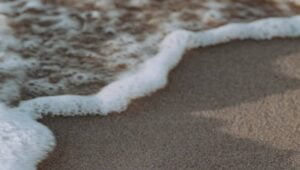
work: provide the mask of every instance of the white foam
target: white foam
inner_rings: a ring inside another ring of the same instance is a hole
[[[13,101],[17,101],[20,97],[20,91],[19,86],[17,81],[12,80],[4,82],[0,88],[0,95],[1,93],[0,99],[0,103],[3,103],[1,102],[8,104]]]
[[[255,39],[259,40],[264,39],[270,39],[276,37],[295,37],[300,36],[300,15],[288,18],[274,18],[264,19],[250,23],[242,24],[229,24],[218,28],[196,33],[188,31],[176,31],[168,35],[162,42],[160,46],[160,50],[158,54],[144,62],[138,69],[103,88],[99,93],[92,96],[62,96],[42,97],[27,101],[21,103],[20,108],[21,108],[35,112],[34,117],[41,117],[41,115],[51,113],[55,115],[80,115],[95,114],[95,110],[98,115],[106,115],[111,112],[121,112],[125,110],[132,99],[148,95],[157,90],[162,88],[167,84],[168,74],[179,62],[186,49],[201,47],[223,43],[238,39]],[[73,112],[78,110],[78,113]]]
[[[24,10],[33,9],[40,9],[44,7],[44,5],[38,0],[31,0],[27,2],[23,8]]]
[[[84,1],[76,0],[58,1],[24,0],[16,0],[12,1],[6,1],[0,4],[0,14],[2,9],[8,17],[21,44],[12,46],[20,48],[14,51],[20,55],[22,60],[30,58],[41,64],[35,69],[22,70],[25,74],[19,84],[21,100],[33,97],[67,94],[92,94],[87,90],[77,93],[75,87],[78,83],[71,83],[69,75],[63,73],[74,70],[96,76],[100,75],[104,78],[92,83],[86,78],[85,87],[92,86],[97,89],[109,84],[125,71],[135,69],[138,65],[156,54],[159,42],[168,34],[179,29],[194,30],[203,30],[234,21],[246,21],[268,16],[282,15],[280,10],[273,6],[264,6],[272,2],[261,3],[262,6],[255,7],[248,2],[214,1],[198,1],[194,0],[187,3],[183,1],[178,2],[166,1],[133,0],[127,1],[89,0]],[[51,85],[52,86],[63,86],[63,90],[48,90],[40,87]],[[32,81],[39,82],[39,86],[34,86],[35,90],[26,85]],[[59,68],[57,69],[48,69],[50,65]],[[7,77],[7,79],[14,79],[14,77]],[[54,80],[48,81],[50,76]],[[295,13],[291,10],[291,15]],[[245,15],[241,15],[242,10]]]
[[[149,4],[150,3],[149,0],[130,0],[129,2],[129,6],[136,7],[141,7]]]
[[[0,13],[10,13],[12,10],[12,5],[18,3],[16,2],[1,2],[0,5]]]
[[[53,134],[48,128],[34,120],[26,113],[17,111],[17,109],[13,109],[7,108],[4,104],[0,103],[0,170],[34,170],[39,161],[43,159],[46,155],[55,145],[55,140]],[[4,72],[6,74],[17,74],[22,77],[22,68],[30,66],[30,62],[24,61],[17,55],[10,52],[7,48],[17,46],[18,42],[12,34],[11,28],[9,27],[7,19],[4,15],[0,15],[0,60],[3,61],[0,65],[0,72]],[[18,81],[14,80],[5,81],[0,75],[0,81],[4,81],[0,89],[1,96],[0,98],[0,102],[10,102],[15,100],[19,97],[20,91],[19,93]],[[2,11],[9,11],[8,6],[0,6]],[[14,70],[18,67],[18,71]]]
[[[6,107],[0,103],[0,170],[32,170],[36,169],[36,166],[47,154],[53,148],[55,144],[55,140],[53,135],[51,131],[45,126],[32,119],[32,118],[25,114],[12,109]]]
[[[34,120],[45,115],[61,115],[65,116],[84,115],[106,115],[112,112],[120,112],[124,111],[133,99],[148,95],[164,87],[168,81],[168,74],[180,61],[185,51],[188,49],[213,45],[226,42],[237,39],[269,39],[275,37],[295,37],[300,36],[300,16],[286,18],[274,18],[261,20],[246,24],[230,24],[214,29],[196,33],[183,30],[173,32],[166,36],[159,46],[159,52],[153,57],[147,60],[134,70],[120,76],[118,80],[108,85],[96,94],[88,96],[68,95],[43,97],[21,102],[19,106],[13,109],[8,108],[0,103],[0,164],[4,169],[13,170],[33,170],[37,164],[53,146],[55,144],[53,135],[47,128]],[[7,47],[11,45],[16,45],[17,42],[11,34],[5,17],[0,16],[0,35],[1,39],[0,50],[7,56]],[[60,24],[55,27],[66,27],[72,29],[77,29],[77,23],[62,16]],[[6,36],[12,38],[12,41],[6,42]],[[10,63],[9,68],[17,67]],[[8,94],[14,92],[9,90],[5,90]],[[38,8],[39,4],[33,4],[31,5]],[[62,24],[65,20],[68,24]],[[21,61],[17,63],[24,65]]]
[[[12,32],[9,26],[8,25],[7,17],[5,15],[1,15],[0,13],[0,38],[1,36],[0,41],[0,52],[4,51],[10,46],[14,46],[19,42],[15,39],[16,38],[12,36]]]

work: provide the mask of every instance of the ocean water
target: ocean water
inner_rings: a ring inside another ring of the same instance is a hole
[[[177,0],[126,0],[0,0],[0,169],[17,170],[32,170],[55,147],[55,139],[51,131],[36,120],[46,115],[80,116],[89,115],[106,115],[112,112],[123,112],[133,99],[147,95],[165,86],[168,82],[168,74],[180,61],[185,51],[192,48],[203,47],[227,42],[238,39],[270,39],[274,37],[300,37],[300,29],[299,0],[282,1],[278,0],[225,0],[221,1]]]
[[[208,0],[204,1],[194,0],[130,0],[126,1],[116,0],[0,0],[0,16],[9,26],[2,35],[2,41],[6,40],[5,47],[0,48],[0,101],[9,104],[42,96],[49,96],[65,94],[77,94],[84,95],[96,93],[103,87],[116,79],[125,72],[136,69],[141,63],[155,55],[158,51],[160,43],[166,35],[174,31],[182,29],[193,31],[202,31],[229,23],[243,23],[263,18],[289,16],[297,15],[300,11],[300,0]]]

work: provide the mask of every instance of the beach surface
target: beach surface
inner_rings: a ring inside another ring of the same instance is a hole
[[[69,170],[120,169],[124,170],[143,169],[256,169],[272,170],[295,169],[300,168],[300,39],[276,39],[265,41],[238,41],[206,48],[200,48],[188,52],[184,57],[182,62],[170,74],[168,86],[150,96],[135,100],[125,112],[104,117],[97,116],[91,117],[44,117],[41,121],[53,131],[57,140],[57,146],[47,159],[39,165],[39,170]]]

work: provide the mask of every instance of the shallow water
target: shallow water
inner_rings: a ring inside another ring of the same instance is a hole
[[[145,0],[131,0],[126,2],[119,0],[90,0],[86,1],[74,0],[19,0],[9,1],[1,0],[0,7],[0,15],[7,17],[18,43],[13,43],[0,52],[0,101],[10,104],[23,100],[37,97],[64,94],[89,94],[94,93],[115,79],[121,73],[135,68],[144,60],[157,54],[159,42],[169,33],[175,30],[184,29],[195,31],[203,30],[234,22],[247,22],[266,17],[289,16],[300,14],[300,2],[296,0],[259,0],[236,0],[208,1],[188,0],[166,0],[162,1],[156,0],[149,1]],[[5,67],[10,59],[16,64],[10,64],[11,68]]]

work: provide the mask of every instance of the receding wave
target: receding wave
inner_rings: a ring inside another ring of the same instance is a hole
[[[242,0],[236,1],[226,0],[222,1],[172,0],[161,1],[135,0],[126,1],[92,0],[85,1],[75,0],[16,0],[0,2],[0,103],[0,138],[0,152],[7,156],[0,156],[0,163],[6,169],[34,169],[37,164],[55,144],[55,140],[51,132],[44,126],[34,120],[45,115],[61,115],[65,116],[84,115],[106,115],[111,112],[123,112],[133,99],[147,95],[165,86],[168,82],[168,74],[180,61],[185,51],[194,48],[218,44],[238,39],[270,39],[274,37],[293,37],[300,36],[300,16],[297,16],[299,1],[280,1],[270,0],[258,1]]]

